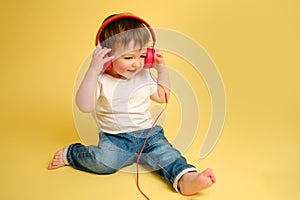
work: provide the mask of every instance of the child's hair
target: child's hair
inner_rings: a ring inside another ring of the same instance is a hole
[[[129,18],[122,18],[113,21],[106,26],[101,33],[99,37],[99,40],[101,44],[101,46],[109,48],[114,49],[115,45],[117,44],[122,46],[123,47],[127,47],[132,40],[134,43],[134,48],[138,48],[140,49],[146,45],[149,41],[150,35],[148,30],[144,25],[143,23],[137,20]],[[104,22],[110,18],[116,15],[117,14],[115,14],[108,17],[104,20]]]

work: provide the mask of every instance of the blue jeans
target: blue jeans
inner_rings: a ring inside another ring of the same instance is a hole
[[[100,132],[100,138],[98,146],[85,146],[79,143],[73,144],[67,147],[66,156],[67,162],[75,168],[84,171],[100,174],[110,174],[115,172],[124,167],[135,163],[144,143],[146,135],[148,134],[149,129],[144,129],[146,130],[135,131],[127,133],[115,134],[111,134]],[[163,128],[160,126],[155,126],[151,132],[140,158],[139,163],[149,169],[155,171],[166,179],[173,186],[176,191],[179,191],[177,185],[181,176],[190,171],[197,171],[193,165],[188,164],[186,160],[179,151],[172,147],[172,146],[167,140],[164,135]]]

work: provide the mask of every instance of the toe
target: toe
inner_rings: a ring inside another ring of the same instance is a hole
[[[51,163],[48,165],[48,169],[55,169],[54,165]]]

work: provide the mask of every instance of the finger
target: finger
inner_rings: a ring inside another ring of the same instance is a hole
[[[95,49],[94,56],[97,58],[101,58],[105,57],[105,55],[109,53],[111,50],[111,49],[99,47],[100,48]]]
[[[158,57],[162,58],[163,57],[163,53],[160,51],[156,51],[155,53],[156,57]]]
[[[103,48],[100,53],[100,56],[103,57],[109,53],[110,51],[111,53],[111,49],[109,48]]]
[[[105,48],[104,47],[103,52],[107,53],[111,51],[113,49],[109,48]]]
[[[163,56],[158,54],[157,55],[156,53],[155,58],[157,61],[162,61],[163,60]]]
[[[94,56],[98,56],[101,52],[102,51],[102,47],[101,46],[97,46],[94,50],[93,54]]]
[[[104,57],[103,60],[105,63],[110,61],[114,59],[116,57],[114,56],[106,56],[108,57]]]

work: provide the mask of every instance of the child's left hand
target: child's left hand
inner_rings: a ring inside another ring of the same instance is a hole
[[[152,67],[154,68],[158,71],[166,67],[165,65],[165,61],[163,55],[163,53],[158,49],[156,49],[155,54],[155,58],[156,62],[154,66]]]

